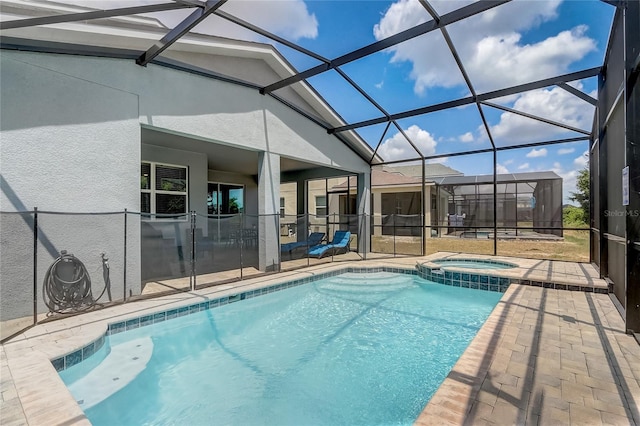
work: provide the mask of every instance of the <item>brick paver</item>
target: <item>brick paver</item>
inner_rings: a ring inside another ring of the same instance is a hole
[[[476,362],[471,362],[465,352],[440,388],[422,412],[416,425],[439,424],[440,407],[448,400],[447,388],[460,384],[460,371],[465,370],[464,383],[471,390],[470,397],[457,415],[464,420],[457,424],[518,424],[631,425],[640,424],[640,381],[635,373],[640,355],[640,346],[633,336],[624,333],[624,325],[620,315],[609,315],[615,308],[608,295],[552,289],[512,284],[468,349],[486,348],[489,340],[498,341],[497,349],[485,351],[484,369]],[[469,367],[475,367],[474,374],[468,375]],[[505,354],[511,352],[509,359]]]

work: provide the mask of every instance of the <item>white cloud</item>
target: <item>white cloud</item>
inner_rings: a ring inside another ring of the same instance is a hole
[[[248,1],[232,1],[228,2],[223,6],[224,10],[236,16],[241,17],[246,20],[275,33],[297,40],[304,38],[316,39],[318,32],[318,23],[314,14],[310,14],[304,1],[300,0],[273,1]]]
[[[546,156],[548,152],[546,148],[536,149],[534,148],[528,153],[526,155],[527,158],[531,158],[544,157]]]
[[[499,174],[505,174],[510,173],[508,169],[503,165],[499,163],[497,163],[496,166],[496,173]]]
[[[392,137],[385,140],[378,149],[378,153],[384,160],[388,161],[412,158],[419,156],[402,134],[399,132]],[[404,130],[407,135],[416,146],[425,156],[434,155],[437,143],[433,136],[428,131],[421,129],[418,125],[413,125]],[[446,161],[442,159],[440,162]]]
[[[513,109],[556,121],[587,131],[591,129],[594,115],[594,107],[581,99],[558,87],[550,89],[541,89],[527,92],[519,95],[513,104]],[[551,125],[516,114],[505,112],[500,115],[500,120],[497,124],[490,127],[492,135],[502,145],[508,144],[512,145],[525,142],[533,142],[549,140],[568,133],[576,134],[570,130]],[[481,135],[485,134],[483,126],[478,129]]]
[[[253,0],[246,0],[242,1],[229,1],[219,9],[252,23],[269,31],[294,40],[305,38],[315,39],[318,34],[318,22],[314,14],[310,14],[304,0],[261,1]],[[260,40],[261,36],[216,16],[211,15],[192,30],[194,32],[250,40]],[[57,0],[63,3],[79,5],[99,9],[109,9],[132,6],[131,0]],[[194,9],[170,11],[149,14],[158,19],[168,27],[172,28],[189,15]],[[137,0],[136,5],[157,4],[158,0]]]
[[[557,154],[560,155],[564,155],[569,154],[575,152],[575,148],[560,148],[562,149],[558,149]]]
[[[581,59],[588,53],[595,50],[595,42],[584,35],[587,30],[587,26],[578,26],[569,31],[565,31],[537,43],[524,45],[520,43],[521,35],[517,33],[485,37],[477,45],[472,57],[467,63],[474,83],[482,90],[494,89],[518,84],[560,74],[568,70],[570,64]]]
[[[586,26],[579,26],[559,33],[537,42],[522,43],[522,33],[556,17],[561,0],[547,1],[514,1],[448,26],[450,35],[476,90],[482,92],[568,72],[570,65],[595,49],[595,41],[586,36]],[[440,32],[435,31],[408,41],[388,49],[392,54],[392,62],[409,61],[412,65],[411,78],[415,81],[414,90],[420,94],[430,87],[451,87],[464,84],[463,78]],[[410,0],[397,0],[385,13],[373,30],[375,38],[379,40],[431,19],[419,2]],[[443,0],[429,2],[442,14],[470,3]]]
[[[459,141],[467,143],[472,142],[474,141],[474,137],[472,133],[470,132],[468,132],[464,134],[460,136],[459,137]]]
[[[523,170],[528,169],[530,168],[530,164],[527,162],[525,163],[524,163],[519,166],[518,165],[518,170]]]
[[[504,165],[509,165],[514,163],[514,160],[513,159],[509,159],[503,162]]]
[[[384,85],[384,80],[380,81],[380,82],[375,84],[374,86],[378,89],[382,89],[382,88]]]
[[[578,174],[576,170],[565,171],[559,162],[555,162],[553,165],[552,171],[559,175],[563,179],[562,183],[563,193],[563,204],[567,204],[572,203],[569,199],[572,192],[576,192],[576,188],[577,176]]]
[[[427,164],[432,163],[436,163],[443,164],[447,162],[449,158],[450,157],[441,157],[436,159],[426,160],[426,162]]]
[[[585,151],[582,155],[574,159],[573,164],[575,167],[570,170],[565,170],[563,166],[558,162],[554,162],[552,170],[554,172],[563,178],[563,203],[575,203],[568,198],[577,191],[577,178],[580,170],[588,164],[588,160],[587,157],[588,151]]]
[[[582,169],[588,166],[588,151],[584,151],[583,154],[578,157],[574,159],[574,164],[577,168]]]

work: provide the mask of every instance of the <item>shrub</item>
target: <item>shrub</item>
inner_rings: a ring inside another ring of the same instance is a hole
[[[563,222],[564,226],[573,227],[580,227],[588,225],[585,219],[585,213],[583,209],[579,207],[573,206],[566,206],[563,210]]]

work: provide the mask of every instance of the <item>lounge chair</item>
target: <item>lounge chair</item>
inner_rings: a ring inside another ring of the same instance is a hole
[[[325,233],[319,232],[312,232],[308,237],[306,241],[300,241],[282,244],[281,247],[281,255],[283,256],[288,255],[290,259],[294,258],[294,255],[301,255],[306,253],[308,247],[312,247],[317,245],[325,238]]]
[[[330,243],[316,245],[310,248],[308,253],[310,257],[314,257],[321,258],[325,256],[347,253],[349,249],[349,245],[351,238],[351,233],[348,231],[335,231],[333,239]]]

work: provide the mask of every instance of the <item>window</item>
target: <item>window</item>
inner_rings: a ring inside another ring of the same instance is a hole
[[[403,215],[417,215],[421,214],[421,192],[408,192],[404,193],[400,193],[385,193],[381,194],[381,211],[382,215],[398,214]]]
[[[316,211],[316,215],[319,216],[326,216],[327,212],[326,200],[326,196],[316,196],[315,199]]]
[[[230,214],[244,213],[244,186],[240,185],[226,184],[213,182],[209,182],[208,185],[207,199],[208,215]]]
[[[141,189],[141,213],[160,214],[160,215],[183,214],[187,214],[187,196],[188,192],[187,167],[169,165],[150,162],[143,162],[141,165],[140,185]]]
[[[280,199],[280,218],[285,218],[285,199],[286,198],[282,197]]]

